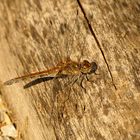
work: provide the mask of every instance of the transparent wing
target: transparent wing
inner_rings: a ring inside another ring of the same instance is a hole
[[[56,76],[60,69],[59,67],[57,67],[47,70],[39,72],[32,73],[22,76],[11,79],[5,82],[4,81],[4,85],[13,85],[11,84],[16,83],[23,80],[31,78],[47,77],[56,77]]]

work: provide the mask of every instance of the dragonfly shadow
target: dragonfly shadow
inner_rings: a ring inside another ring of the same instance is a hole
[[[24,89],[29,88],[32,86],[36,85],[40,83],[54,79],[54,77],[42,77],[44,78],[39,78],[34,80],[30,82],[25,85],[24,84]]]
[[[29,88],[32,86],[36,85],[40,83],[48,81],[53,79],[66,78],[68,76],[66,75],[62,75],[58,77],[46,77],[38,78],[30,82],[25,85],[24,84],[24,89]]]

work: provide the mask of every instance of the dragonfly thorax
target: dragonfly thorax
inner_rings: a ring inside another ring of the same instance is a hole
[[[85,60],[81,63],[81,72],[85,74],[88,74],[95,73],[95,72],[97,69],[97,64],[94,62],[90,63],[89,61]]]

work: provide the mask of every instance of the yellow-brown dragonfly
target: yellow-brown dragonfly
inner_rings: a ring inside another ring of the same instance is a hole
[[[21,80],[23,80],[29,78],[47,77],[51,77],[55,78],[55,77],[57,78],[65,76],[68,77],[66,76],[82,75],[84,74],[85,75],[93,73],[95,73],[97,69],[97,64],[95,62],[91,62],[91,64],[89,61],[85,60],[82,61],[84,62],[79,62],[73,61],[70,59],[67,60],[63,62],[57,63],[59,64],[55,65],[57,66],[50,69],[44,71],[31,73],[29,74],[14,78],[9,80],[4,83],[6,85],[11,85],[11,84],[19,82]]]

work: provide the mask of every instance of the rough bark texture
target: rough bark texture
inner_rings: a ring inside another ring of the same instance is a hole
[[[124,0],[120,1],[112,0],[105,1],[103,0],[93,1],[89,0],[85,2],[84,0],[7,0],[0,0],[0,80],[3,82],[17,76],[26,74],[31,72],[44,70],[54,66],[60,61],[65,59],[69,56],[74,60],[81,60],[86,59],[90,61],[95,61],[98,65],[97,75],[90,75],[89,78],[95,81],[91,83],[85,80],[83,84],[85,88],[80,87],[79,82],[69,86],[65,87],[65,83],[67,83],[71,80],[70,78],[45,81],[25,89],[22,87],[31,80],[21,82],[10,86],[1,86],[1,92],[13,114],[12,117],[17,125],[19,132],[19,139],[32,140],[68,140],[107,140],[128,139],[132,140],[136,139],[140,139],[140,13],[140,0]]]

